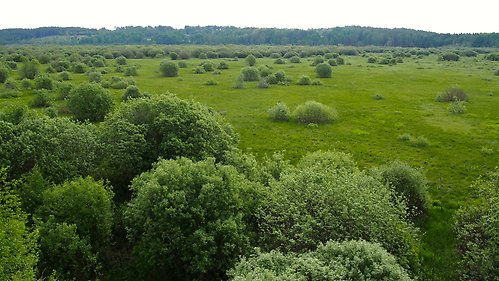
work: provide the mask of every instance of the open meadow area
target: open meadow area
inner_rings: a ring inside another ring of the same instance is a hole
[[[254,155],[257,161],[271,158],[274,153],[279,153],[293,165],[297,165],[304,156],[315,151],[334,151],[349,154],[359,170],[369,173],[372,169],[400,160],[421,172],[427,179],[428,200],[426,213],[415,218],[415,225],[420,228],[421,246],[418,251],[422,267],[417,274],[421,280],[458,280],[459,256],[457,250],[455,216],[459,208],[477,201],[473,183],[481,176],[493,171],[499,164],[499,57],[497,49],[436,48],[430,49],[415,48],[262,46],[257,47],[229,46],[138,46],[72,47],[33,47],[29,46],[5,47],[0,54],[9,75],[0,86],[0,111],[6,112],[17,107],[25,107],[26,114],[34,114],[72,118],[73,114],[68,103],[71,90],[81,84],[92,81],[101,85],[112,95],[114,111],[129,101],[122,100],[128,86],[135,85],[142,95],[153,97],[168,92],[183,100],[198,102],[218,112],[232,127],[239,139],[237,146],[242,152]],[[315,101],[336,110],[334,120],[323,124],[297,122],[294,113],[295,109],[309,101]],[[285,104],[290,110],[290,120],[276,121],[269,117],[269,110],[278,103]],[[437,96],[453,89],[464,91],[467,99],[453,98],[449,101],[437,101]],[[173,62],[178,68],[178,74],[166,78],[159,65]],[[320,78],[315,70],[318,64],[331,65],[332,77]],[[253,66],[258,77],[253,81],[242,81],[241,71]],[[23,79],[26,70],[23,66],[31,63],[38,69],[34,79]],[[238,50],[229,56],[222,58],[220,49]],[[449,53],[459,55],[457,60],[444,58]],[[160,50],[149,57],[144,49]],[[44,87],[42,76],[50,81],[51,87]],[[99,130],[103,123],[96,121],[94,130]],[[248,54],[254,54],[255,62],[248,60]],[[140,52],[146,55],[126,55]]]

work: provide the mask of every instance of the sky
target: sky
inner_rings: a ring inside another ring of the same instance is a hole
[[[495,0],[452,1],[444,0],[340,0],[309,0],[305,1],[289,0],[249,0],[243,1],[231,0],[155,0],[128,1],[124,0],[86,0],[82,1],[60,0],[32,0],[16,1],[8,0],[1,3],[0,29],[11,28],[33,28],[47,26],[101,28],[111,29],[127,26],[171,26],[175,28],[182,28],[187,25],[194,26],[218,25],[223,26],[252,27],[297,28],[303,29],[324,28],[352,25],[391,28],[406,28],[444,33],[468,33],[499,32],[499,1]]]

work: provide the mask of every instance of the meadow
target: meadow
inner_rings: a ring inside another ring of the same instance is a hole
[[[138,66],[138,75],[132,77],[140,91],[153,95],[169,91],[183,99],[192,100],[208,106],[223,115],[238,133],[240,150],[253,154],[259,159],[281,151],[293,164],[308,152],[332,150],[348,153],[365,170],[399,159],[421,170],[428,180],[431,203],[427,216],[417,222],[422,232],[423,275],[425,280],[452,280],[456,279],[457,256],[455,251],[454,214],[459,207],[472,200],[470,183],[499,164],[499,77],[493,73],[499,68],[498,61],[485,60],[483,54],[473,57],[462,56],[459,61],[442,61],[438,59],[439,53],[420,56],[403,57],[403,62],[394,64],[367,63],[369,57],[381,58],[383,54],[365,52],[355,56],[341,55],[346,64],[333,66],[332,78],[317,78],[312,57],[301,58],[301,63],[292,63],[285,59],[285,64],[274,64],[275,58],[257,58],[255,67],[266,65],[274,72],[283,70],[289,82],[264,88],[257,87],[259,82],[244,82],[244,88],[233,88],[236,80],[246,63],[245,59],[227,59],[223,58],[178,60],[186,63],[187,67],[180,68],[178,77],[162,77],[159,70],[160,62],[168,58],[127,59],[127,64]],[[279,102],[285,103],[292,111],[299,105],[312,100],[333,107],[340,117],[330,124],[308,125],[298,123],[292,120],[284,122],[269,119],[267,110]],[[458,86],[469,95],[465,113],[455,115],[448,110],[449,103],[435,101],[436,96],[447,89]],[[0,97],[0,107],[28,104],[35,94],[30,90],[21,90],[18,97]],[[114,59],[107,59],[102,80],[109,80],[113,76],[123,77],[123,72],[116,72]],[[400,139],[403,134],[426,138],[426,146],[413,145]],[[213,63],[216,71],[195,74],[193,70],[207,60]],[[68,114],[65,101],[57,99],[54,93],[53,106],[60,115]],[[320,85],[297,85],[297,81],[303,74],[321,81]],[[71,83],[78,84],[88,80],[86,73],[71,73]],[[115,101],[115,106],[119,106],[124,90],[110,89]],[[228,69],[217,70],[216,66],[223,60],[228,64]],[[42,72],[48,65],[41,65]],[[12,71],[15,78],[19,71]],[[33,109],[44,113],[44,109]]]

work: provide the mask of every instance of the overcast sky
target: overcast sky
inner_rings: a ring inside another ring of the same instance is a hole
[[[216,0],[197,1],[193,0],[142,0],[136,1],[118,0],[86,0],[82,1],[60,0],[6,0],[1,3],[0,29],[9,28],[32,28],[44,26],[73,26],[110,29],[126,26],[156,26],[160,25],[181,28],[187,25],[195,26],[218,25],[224,26],[253,27],[298,28],[304,29],[333,27],[351,25],[393,28],[400,27],[445,33],[499,32],[499,0],[452,1],[444,0],[313,0],[300,1],[294,0],[248,0],[244,1]]]

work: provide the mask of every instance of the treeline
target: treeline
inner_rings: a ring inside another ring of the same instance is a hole
[[[100,29],[90,29],[74,27],[45,27],[33,29],[8,29],[0,30],[0,44],[106,44],[194,44],[207,45],[228,44],[251,45],[335,45],[366,46],[370,45],[381,46],[412,47],[420,47],[424,48],[456,45],[474,47],[499,47],[499,33],[455,34],[444,34],[401,28],[392,29],[354,26],[304,30],[298,29],[256,28],[243,28],[228,26],[187,26],[182,29],[177,29],[166,26],[149,27],[121,27],[114,30]]]

